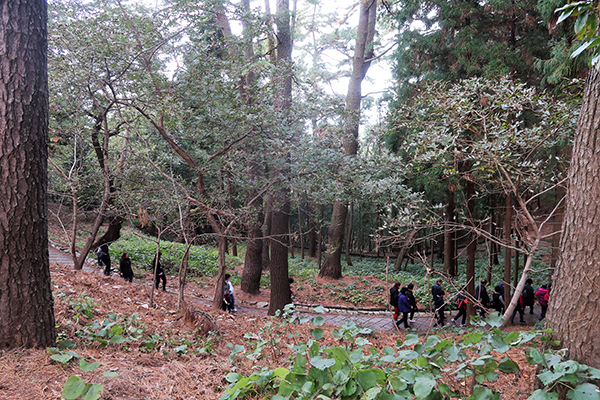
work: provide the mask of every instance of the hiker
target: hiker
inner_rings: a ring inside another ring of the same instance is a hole
[[[534,307],[535,299],[534,290],[532,286],[531,286],[533,282],[531,278],[528,278],[524,287],[523,292],[523,301],[524,305],[523,307],[523,311],[525,311],[526,307],[530,306],[530,314],[534,314]]]
[[[224,303],[228,311],[233,312],[237,312],[235,305],[234,288],[230,280],[230,274],[225,274],[224,291]]]
[[[152,268],[154,269],[155,279],[155,288],[158,289],[159,287],[159,280],[162,280],[162,290],[166,292],[166,284],[167,282],[166,275],[163,269],[161,262],[161,257],[162,253],[159,251],[157,257],[156,254],[152,262]]]
[[[501,285],[497,285],[495,288],[494,292],[492,295],[492,305],[495,311],[496,311],[500,314],[502,314],[505,306],[503,289]]]
[[[104,271],[104,275],[109,276],[110,276],[111,270],[111,261],[109,252],[109,248],[107,243],[103,243],[96,251],[96,254],[98,258],[98,265],[100,266],[104,265],[105,267]]]
[[[406,296],[411,306],[411,310],[409,316],[408,322],[409,322],[413,323],[417,321],[414,318],[415,312],[419,311],[418,310],[417,304],[413,292],[414,285],[410,282],[407,286]]]
[[[131,266],[131,261],[127,252],[124,252],[121,257],[120,260],[120,274],[124,279],[125,281],[132,282],[133,276],[134,275]]]
[[[524,295],[525,291],[523,291],[523,292],[520,296],[519,294],[519,299],[515,308],[513,311],[511,318],[511,323],[514,324],[514,319],[517,313],[518,312],[520,316],[520,321],[518,322],[522,325],[526,323],[524,319],[524,312],[525,306],[523,293]]]
[[[450,320],[454,323],[455,322],[462,316],[462,320],[460,324],[461,328],[462,327],[466,326],[467,308],[467,298],[464,293],[462,291],[458,294],[457,298],[456,303],[458,311],[457,315]]]
[[[486,312],[486,308],[489,304],[490,300],[487,291],[486,286],[488,280],[482,279],[480,285],[476,286],[475,295],[476,300],[481,304],[478,306],[479,310],[479,314],[482,318],[485,317]]]
[[[548,307],[549,295],[550,292],[547,285],[546,284],[542,284],[540,288],[535,292],[535,295],[538,296],[538,301],[541,307],[541,315],[539,319],[540,320],[541,320],[545,319],[546,313]]]
[[[442,280],[438,279],[436,283],[432,287],[432,294],[434,306],[434,315],[437,315],[437,319],[434,327],[438,326],[443,328],[445,321],[445,308],[443,296],[446,294],[441,287]]]
[[[401,323],[403,323],[405,329],[410,329],[408,322],[409,311],[410,312],[412,308],[406,295],[408,288],[404,286],[400,291],[398,297],[397,308],[402,314],[402,319],[396,322],[396,324],[399,328]]]
[[[394,309],[393,321],[397,323],[399,315],[398,300],[400,284],[400,283],[396,282],[390,290],[390,301],[389,299],[390,304]]]

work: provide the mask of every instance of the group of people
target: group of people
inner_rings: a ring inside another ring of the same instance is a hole
[[[414,313],[418,310],[413,293],[413,283],[400,289],[400,283],[395,283],[390,290],[390,303],[394,308],[394,320],[399,327],[402,323],[406,329],[410,328],[407,322],[414,322]],[[544,284],[534,292],[532,279],[527,279],[523,291],[519,296],[519,300],[511,318],[512,323],[517,313],[520,317],[520,323],[525,325],[524,314],[528,306],[530,314],[534,314],[534,306],[536,296],[541,308],[540,320],[545,319],[550,291],[550,284]],[[487,280],[483,279],[475,290],[475,296],[480,317],[485,317],[488,308],[492,308],[500,314],[504,312],[506,306],[504,298],[505,285],[501,283],[495,286],[491,299],[487,291]],[[441,327],[445,325],[445,313],[446,303],[444,299],[445,292],[442,288],[443,279],[438,279],[431,289],[435,322],[433,327]],[[450,320],[454,323],[460,320],[460,326],[466,325],[468,299],[466,294],[462,291],[458,293],[454,303],[459,312]],[[398,318],[402,312],[402,319]]]
[[[155,286],[157,290],[161,281],[162,283],[162,290],[166,291],[167,278],[161,263],[161,257],[162,253],[159,251],[153,260],[151,266],[155,274]],[[110,276],[112,272],[110,255],[108,243],[103,243],[96,251],[99,266],[104,265],[104,275]],[[120,275],[125,281],[132,282],[134,274],[132,269],[132,265],[130,257],[128,253],[124,252],[120,258],[119,267],[119,271]]]
[[[397,282],[390,290],[390,304],[394,309],[394,321],[399,328],[402,323],[405,329],[410,329],[409,322],[415,322],[414,317],[415,312],[418,310],[415,298],[413,292],[414,285],[411,283],[406,286],[399,289],[401,285]],[[398,319],[401,313],[403,318]]]

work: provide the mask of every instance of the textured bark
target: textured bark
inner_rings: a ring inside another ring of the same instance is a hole
[[[282,310],[287,304],[291,303],[291,294],[288,279],[288,250],[287,245],[289,233],[289,217],[290,209],[288,188],[282,186],[274,196],[271,226],[271,261],[270,265],[271,279],[271,289],[268,315],[275,315],[278,310]],[[282,111],[282,115],[287,115],[291,107],[292,93],[291,59],[292,49],[292,39],[290,25],[290,19],[289,0],[276,0],[277,10],[275,20],[277,28],[277,64],[281,72],[279,79],[276,96],[274,100],[275,107]],[[275,173],[286,176],[287,171],[282,170]]]
[[[47,6],[44,0],[1,0],[0,5],[0,160],[0,202],[0,349],[24,347],[31,348],[41,348],[53,345],[56,337],[49,267],[47,226],[47,151],[48,117],[47,50]]]
[[[561,246],[561,251],[554,277],[546,323],[554,332],[553,337],[561,341],[561,346],[568,348],[570,358],[600,369],[600,325],[597,320],[600,313],[600,229],[600,176],[598,172],[600,168],[600,73],[593,67],[588,77],[574,141],[569,176],[569,186],[566,199]]]
[[[241,283],[241,290],[250,294],[256,294],[260,293],[260,282],[262,271],[262,257],[263,247],[262,232],[260,228],[260,224],[252,224],[248,232],[249,238],[247,242],[247,246]],[[258,221],[262,221],[262,214],[257,217]]]
[[[467,258],[466,269],[467,287],[467,291],[471,296],[475,297],[475,262],[477,239],[477,235],[473,229],[469,234],[469,242],[467,246]],[[466,184],[467,188],[467,205],[470,223],[472,224],[475,205],[474,194],[475,196],[475,185],[472,180],[468,180]],[[469,301],[468,314],[470,315],[474,315],[473,303]]]
[[[403,245],[396,259],[394,266],[394,270],[399,272],[402,268],[402,263],[406,255],[408,249],[414,242],[414,240],[418,232],[418,230],[413,230],[409,235]]]
[[[454,229],[452,226],[454,222],[454,213],[455,205],[453,192],[449,192],[449,200],[447,206],[446,204],[445,219],[446,223],[444,229],[444,270],[446,271],[446,275],[452,277],[456,276],[456,270],[454,267],[455,263],[454,242],[454,234],[453,236]]]
[[[376,12],[377,4],[376,0],[361,0],[359,20],[355,50],[353,61],[353,68],[346,98],[346,121],[344,129],[344,150],[346,155],[356,155],[358,150],[358,134],[360,118],[360,108],[362,95],[361,84],[370,66],[370,60],[373,56],[373,40],[375,32]],[[341,258],[342,247],[344,240],[345,227],[348,210],[347,203],[340,201],[335,201],[333,208],[332,217],[328,235],[327,249],[324,261],[320,271],[320,276],[338,279],[342,277]]]
[[[503,230],[504,234],[505,241],[507,244],[507,247],[505,247],[504,266],[505,300],[505,304],[509,304],[511,296],[510,290],[511,272],[511,249],[508,247],[511,243],[512,210],[513,206],[513,199],[511,194],[507,194],[505,201],[505,210]],[[518,276],[515,278],[518,279]]]

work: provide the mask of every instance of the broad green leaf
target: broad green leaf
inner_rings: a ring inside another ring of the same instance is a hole
[[[429,336],[424,344],[425,349],[426,348],[430,348],[433,347],[439,343],[441,339],[437,336],[435,335],[431,335],[433,336]]]
[[[99,367],[100,365],[100,363],[96,362],[88,363],[85,359],[81,359],[79,365],[82,371],[93,371]]]
[[[373,387],[368,390],[362,395],[360,399],[363,400],[372,400],[374,399],[382,392],[383,388],[379,386],[375,387]]]
[[[419,357],[419,355],[417,352],[410,350],[404,350],[399,352],[398,353],[398,358],[404,360],[412,360]]]
[[[324,325],[325,321],[324,317],[320,316],[319,316],[312,318],[312,324],[316,326],[320,326]]]
[[[365,357],[362,351],[360,350],[355,350],[351,352],[349,356],[352,363],[357,363],[363,359]]]
[[[501,371],[507,373],[514,373],[519,371],[520,369],[517,363],[510,359],[505,358],[499,363],[498,368]]]
[[[310,364],[314,367],[322,371],[336,364],[334,359],[327,359],[320,356],[317,356],[310,359]]]
[[[377,377],[373,371],[374,370],[361,370],[357,371],[357,375],[356,378],[358,382],[363,389],[365,391],[377,385]]]
[[[575,389],[571,390],[567,393],[567,398],[574,400],[600,400],[600,390],[597,386],[590,383],[585,383],[578,385]]]
[[[557,400],[558,398],[558,394],[556,393],[548,393],[541,389],[537,389],[526,399],[529,400]]]
[[[71,376],[66,381],[61,394],[62,398],[69,399],[75,399],[81,396],[85,388],[85,382],[77,376]]]
[[[103,386],[100,384],[93,384],[91,385],[86,385],[86,390],[82,397],[83,400],[96,400],[100,398],[101,397],[104,390]]]
[[[117,377],[118,375],[118,373],[109,371],[104,371],[102,374],[103,376],[108,377]]]
[[[311,310],[316,313],[320,313],[321,314],[326,312],[326,309],[322,306],[318,306]]]
[[[420,375],[422,376],[417,376],[414,385],[413,389],[415,396],[419,399],[423,399],[429,395],[436,384],[435,380],[429,377]]]
[[[415,344],[419,342],[419,336],[416,334],[407,334],[404,339],[403,346],[410,346]]]
[[[65,364],[74,357],[68,354],[53,354],[55,355],[51,355],[50,358],[61,363]]]
[[[518,344],[521,338],[520,333],[516,331],[513,331],[504,337],[504,342],[509,345],[513,346]]]
[[[502,326],[504,322],[504,318],[497,312],[492,312],[486,319],[486,323],[493,327],[498,328]]]
[[[494,394],[490,389],[477,385],[476,385],[473,390],[473,394],[469,397],[469,400],[490,400],[494,399],[499,398],[499,394]]]
[[[273,369],[272,376],[275,377],[284,378],[288,375],[290,371],[286,368],[280,367]]]
[[[310,329],[310,333],[312,337],[316,340],[319,340],[323,338],[324,337],[324,333],[323,329],[319,328],[314,328],[316,329]]]
[[[73,342],[69,340],[65,340],[61,341],[58,347],[61,350],[63,350],[67,348],[69,349],[73,349],[76,348],[76,344]]]

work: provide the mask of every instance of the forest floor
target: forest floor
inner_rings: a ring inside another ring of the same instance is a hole
[[[309,341],[311,324],[281,324],[279,319],[273,320],[260,308],[235,314],[213,309],[208,300],[212,298],[214,282],[191,282],[185,291],[206,301],[188,302],[198,319],[191,322],[177,310],[176,278],[171,276],[167,292],[153,291],[153,306],[150,302],[151,284],[148,279],[136,279],[132,285],[115,276],[107,277],[94,270],[75,271],[71,266],[52,262],[50,266],[58,341],[69,340],[77,346],[72,350],[87,361],[100,363],[100,367],[93,371],[82,372],[76,359],[63,364],[50,358],[52,351],[23,349],[0,351],[0,372],[3,378],[0,387],[0,399],[59,399],[66,380],[75,374],[89,383],[103,384],[103,399],[218,399],[228,384],[224,377],[231,372],[249,374],[261,367],[289,366],[288,359],[291,355],[290,344]],[[500,391],[503,399],[525,400],[533,390],[534,367],[527,363],[523,349],[514,349],[502,355],[511,357],[521,368],[520,374],[501,374],[497,382],[485,384]],[[252,348],[249,340],[265,340],[270,343],[258,360],[251,360],[239,355],[231,358],[232,346],[240,345]],[[366,337],[373,347],[379,349],[396,344],[405,333],[376,331]],[[131,340],[123,343],[106,343],[102,326],[124,328],[123,336]],[[312,291],[306,299],[313,303],[344,305],[339,299],[332,301],[330,291]],[[269,301],[267,289],[258,296],[247,296],[236,287],[237,300],[243,303]],[[336,326],[324,324],[325,337],[320,340],[321,346],[340,345],[332,333]],[[452,387],[468,394],[469,384],[449,376],[445,381]],[[461,334],[456,331],[436,331],[436,335],[449,339]],[[214,333],[201,333],[202,329],[196,329],[202,324],[212,324]],[[347,276],[343,279],[348,285],[360,278]],[[117,373],[117,377],[105,377],[103,371]],[[366,277],[371,284],[381,283]],[[131,315],[138,315],[133,322]],[[276,329],[269,328],[271,322]]]

